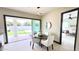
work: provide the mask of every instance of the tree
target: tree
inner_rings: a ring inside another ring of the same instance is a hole
[[[13,26],[13,23],[8,21],[7,24],[7,26]]]
[[[24,26],[31,26],[31,22],[26,22],[25,21]]]
[[[17,26],[21,26],[21,23],[17,22],[16,21]]]

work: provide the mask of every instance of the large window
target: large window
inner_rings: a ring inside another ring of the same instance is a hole
[[[36,20],[24,18],[16,17],[9,16],[5,16],[6,24],[6,34],[7,38],[6,39],[8,40],[5,40],[9,42],[7,43],[16,41],[20,40],[31,39],[32,37],[32,33],[35,33],[40,32],[40,20]]]

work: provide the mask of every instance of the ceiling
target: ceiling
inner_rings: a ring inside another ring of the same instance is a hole
[[[33,14],[42,16],[43,15],[44,15],[54,9],[56,7],[40,7],[38,10],[37,7],[7,7],[7,8],[19,11],[25,12]]]

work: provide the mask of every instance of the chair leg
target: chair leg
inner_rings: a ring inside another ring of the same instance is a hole
[[[42,45],[41,43],[41,47],[42,49]]]
[[[31,45],[31,40],[30,42],[30,47]]]
[[[34,48],[34,44],[33,42],[32,49]]]
[[[47,52],[49,50],[47,46]]]
[[[52,43],[52,45],[52,51],[54,48]]]

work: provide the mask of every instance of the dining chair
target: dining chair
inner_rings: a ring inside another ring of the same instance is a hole
[[[53,33],[49,33],[48,36],[47,40],[41,40],[41,44],[47,47],[47,52],[49,50],[48,47],[51,46],[52,46],[52,50],[53,49],[53,45],[54,37]]]
[[[39,44],[40,40],[37,38],[34,37],[38,37],[39,32],[38,34],[37,32],[34,36],[33,34],[33,37],[31,41],[30,42],[30,47],[32,44],[32,50],[34,47],[35,42],[37,44]]]

